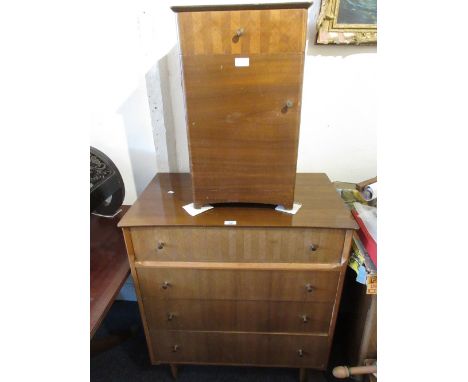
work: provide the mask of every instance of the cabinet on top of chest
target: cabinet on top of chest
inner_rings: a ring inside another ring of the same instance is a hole
[[[300,118],[303,71],[307,24],[307,9],[311,3],[276,4],[225,6],[172,7],[177,14],[186,109],[186,118],[189,146],[193,199],[196,207],[208,203],[239,202],[281,204],[288,208],[293,206]]]

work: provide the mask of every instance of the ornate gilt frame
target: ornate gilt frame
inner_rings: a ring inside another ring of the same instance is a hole
[[[338,24],[337,20],[339,8],[340,0],[322,0],[321,8],[319,16],[317,20],[317,44],[354,44],[358,45],[363,44],[377,44],[377,25],[373,24]]]

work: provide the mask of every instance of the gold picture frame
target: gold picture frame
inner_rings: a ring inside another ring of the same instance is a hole
[[[317,22],[317,44],[349,44],[362,45],[377,44],[377,23],[373,24],[357,23],[347,23],[339,22],[340,1],[346,2],[346,4],[350,3],[350,0],[322,0],[321,8]],[[375,8],[376,4],[377,0],[375,0]]]

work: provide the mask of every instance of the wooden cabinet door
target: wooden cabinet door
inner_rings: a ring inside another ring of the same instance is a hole
[[[196,204],[223,202],[252,202],[284,205],[290,208],[293,204],[300,116],[303,63],[304,54],[262,54],[245,57],[249,66],[236,66],[237,55],[183,56],[184,80],[186,99],[188,132],[194,200]]]

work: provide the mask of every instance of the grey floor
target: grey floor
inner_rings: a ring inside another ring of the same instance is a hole
[[[98,339],[120,330],[124,330],[133,327],[136,332],[134,336],[107,350],[99,353],[91,357],[91,381],[96,382],[118,381],[153,382],[173,382],[168,365],[153,366],[150,364],[143,331],[136,302],[122,301],[116,301],[111,308],[103,323],[93,338]],[[236,367],[220,366],[195,366],[185,365],[179,367],[178,382],[223,382],[227,381],[244,382],[262,381],[275,382],[298,382],[298,369],[278,368]],[[309,381],[318,382],[345,381],[336,379],[328,372],[309,372]]]

